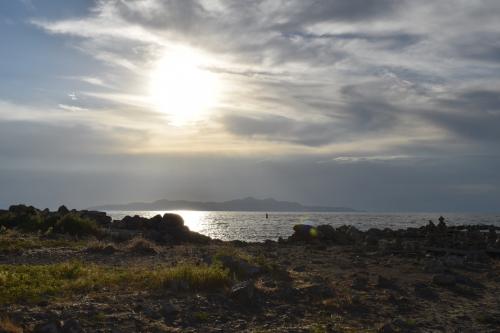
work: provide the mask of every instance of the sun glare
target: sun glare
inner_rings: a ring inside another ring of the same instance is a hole
[[[168,115],[169,121],[172,125],[180,126],[200,120],[206,117],[211,108],[215,107],[219,93],[219,81],[216,75],[205,68],[209,65],[209,59],[200,53],[188,48],[176,48],[167,52],[159,61],[151,74],[150,83],[150,94],[152,103],[157,110]]]

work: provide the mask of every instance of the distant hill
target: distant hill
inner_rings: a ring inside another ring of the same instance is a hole
[[[96,206],[88,209],[95,210],[108,211],[112,210],[131,211],[141,210],[146,211],[177,210],[215,211],[267,211],[314,212],[353,212],[357,211],[348,207],[306,206],[296,202],[280,201],[271,198],[265,199],[259,199],[248,197],[243,199],[239,199],[221,202],[205,202],[178,200],[172,201],[164,199],[149,203],[138,202],[134,203]]]

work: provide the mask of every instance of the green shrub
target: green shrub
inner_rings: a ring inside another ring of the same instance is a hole
[[[11,226],[12,214],[8,213],[2,213],[4,214],[0,214],[0,228],[10,228]]]
[[[29,232],[33,232],[43,230],[44,226],[43,223],[43,219],[38,213],[32,214],[17,214],[8,213],[0,215],[0,226],[7,228],[16,228],[23,231]]]
[[[63,233],[68,234],[72,236],[91,236],[89,235],[99,236],[101,233],[99,226],[93,221],[87,218],[83,218],[76,214],[69,213],[64,216],[55,224],[54,228],[54,232]]]

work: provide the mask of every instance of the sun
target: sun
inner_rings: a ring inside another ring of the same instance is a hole
[[[167,115],[171,125],[181,126],[201,120],[207,116],[209,112],[217,103],[220,91],[220,81],[215,73],[211,72],[207,68],[210,64],[210,59],[201,53],[189,48],[181,47],[169,49],[157,63],[150,76],[150,97],[155,109]]]

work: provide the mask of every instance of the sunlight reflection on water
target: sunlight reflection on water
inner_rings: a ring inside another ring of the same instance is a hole
[[[287,237],[291,235],[293,226],[297,224],[308,224],[312,225],[329,224],[336,227],[346,224],[355,226],[360,229],[365,230],[373,227],[380,228],[391,228],[395,229],[411,227],[418,227],[426,224],[430,218],[436,221],[440,214],[434,213],[313,213],[291,212],[274,212],[269,214],[269,219],[265,219],[265,212],[212,212],[179,210],[181,211],[110,211],[106,212],[115,220],[120,219],[127,215],[138,215],[146,217],[150,217],[168,212],[176,213],[182,216],[189,229],[217,239],[228,240],[261,241],[268,239],[276,240],[280,237]],[[469,214],[443,213],[448,224],[492,224],[500,226],[500,214]]]

